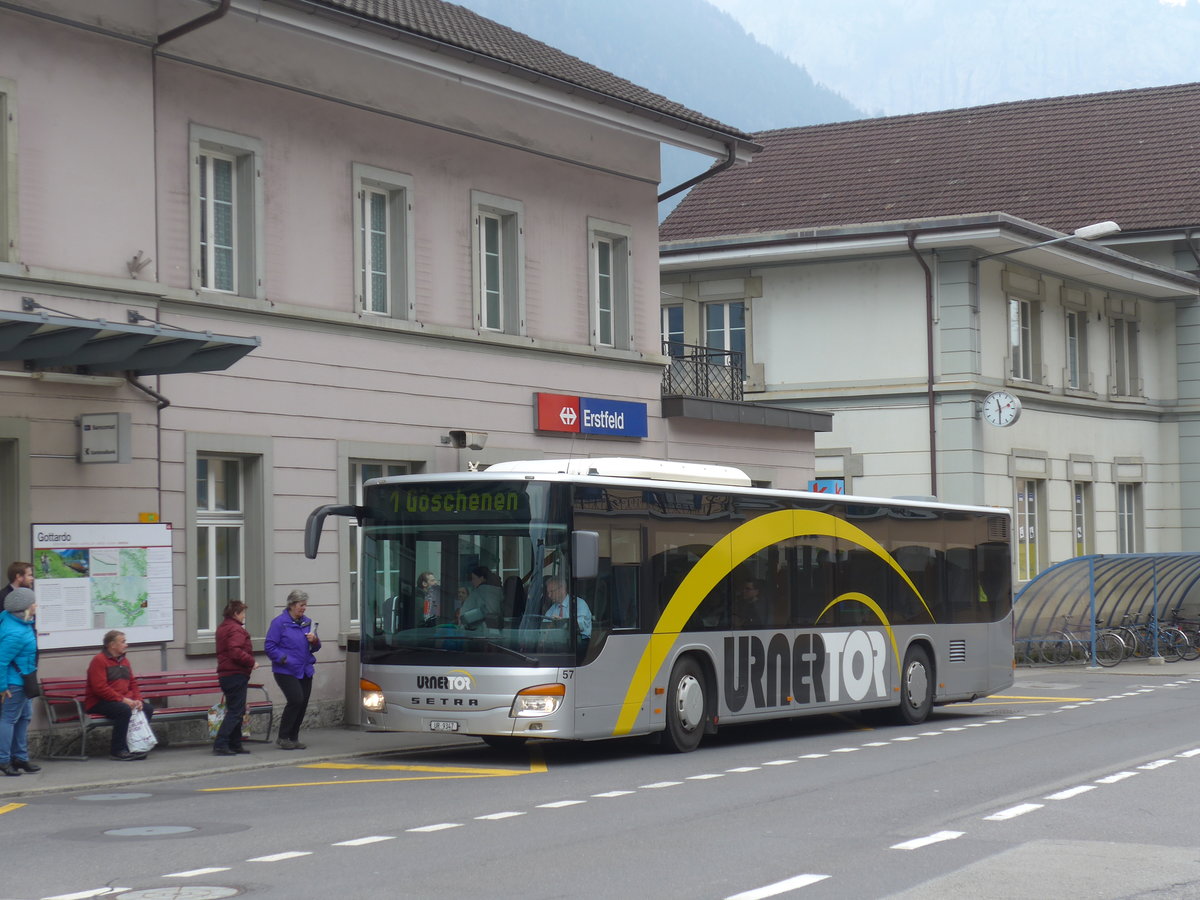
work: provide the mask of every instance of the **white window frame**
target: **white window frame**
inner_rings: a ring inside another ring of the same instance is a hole
[[[476,328],[482,332],[497,332],[516,335],[525,335],[524,206],[520,201],[472,190],[471,197],[474,316]],[[489,278],[486,253],[486,230],[493,223],[498,240],[498,262],[496,279]],[[487,296],[489,291],[498,293],[498,301],[493,310]]]
[[[589,320],[592,346],[619,349],[632,349],[634,345],[632,330],[632,267],[631,263],[632,229],[628,226],[589,217],[587,221],[589,255]],[[606,248],[608,252],[609,265],[607,273],[603,270],[602,255]]]
[[[20,258],[18,245],[17,158],[17,133],[16,82],[9,79],[0,78],[0,262],[14,262]]]
[[[195,624],[197,635],[213,635],[221,621],[224,605],[217,597],[226,590],[218,590],[218,581],[237,581],[230,597],[239,599],[247,596],[245,586],[245,484],[245,463],[240,457],[199,453],[196,458],[197,479],[196,486],[195,542],[191,548],[197,559],[197,600],[204,592],[202,586],[207,585],[207,616],[201,616],[199,601]],[[217,509],[212,502],[219,478],[214,477],[218,467],[225,470],[231,469],[236,480],[237,507],[233,509]],[[220,572],[220,560],[236,556],[236,574]],[[221,534],[235,546],[232,554],[218,553]],[[207,566],[201,568],[202,559],[207,559]],[[208,475],[201,481],[201,472]]]
[[[1040,370],[1040,327],[1040,302],[1010,294],[1007,299],[1008,329],[1008,378],[1021,382],[1038,383],[1037,374]]]
[[[207,514],[198,491],[198,459],[237,459],[241,465],[241,513],[237,522],[241,532],[241,558],[242,600],[248,603],[247,626],[252,635],[262,636],[274,611],[273,581],[274,533],[272,505],[267,501],[274,496],[271,474],[274,468],[271,438],[237,435],[186,433],[185,438],[184,472],[185,482],[184,499],[188,522],[185,559],[186,601],[186,653],[203,655],[215,652],[215,632],[207,627],[219,623],[222,610],[211,608],[207,624],[199,621],[199,574],[196,550],[200,528],[212,523],[235,524],[233,517]]]
[[[742,354],[742,365],[745,370],[749,347],[749,330],[747,326],[748,312],[748,303],[744,300],[723,300],[702,303],[701,316],[701,331],[704,348],[722,351],[727,353],[738,352]],[[720,329],[713,330],[709,326],[709,309],[722,309],[722,324]],[[735,305],[741,306],[743,319],[742,328],[734,328],[731,324],[731,308]],[[733,335],[740,330],[742,337],[742,350],[737,350],[732,345]],[[720,335],[721,344],[713,343],[710,338],[714,333]],[[726,365],[732,362],[732,354],[725,357]]]
[[[1015,483],[1016,491],[1014,509],[1015,541],[1015,561],[1018,581],[1029,581],[1041,571],[1041,563],[1044,558],[1043,545],[1044,538],[1042,524],[1045,519],[1045,480],[1018,476]]]
[[[262,140],[194,124],[190,127],[189,152],[191,163],[191,267],[193,288],[199,291],[261,299],[266,296],[263,282],[264,210],[262,171],[264,154]],[[213,220],[211,213],[206,217],[200,194],[202,168],[216,158],[233,162],[234,204],[233,214],[234,248],[233,285],[228,288],[212,286],[212,254],[208,254],[208,265],[203,264],[201,246],[206,237],[202,223],[210,230]]]
[[[1094,554],[1094,512],[1093,485],[1086,481],[1073,481],[1071,485],[1073,537],[1073,552],[1076,557]]]
[[[411,319],[415,317],[415,276],[412,263],[415,257],[413,226],[413,180],[411,176],[355,162],[352,166],[355,296],[357,309],[362,315]],[[372,295],[369,275],[378,261],[372,259],[372,243],[369,238],[370,222],[368,203],[372,196],[382,196],[386,206],[383,268],[388,282],[381,305]]]
[[[1111,366],[1110,395],[1116,397],[1141,397],[1143,393],[1140,372],[1139,339],[1140,325],[1136,318],[1113,317],[1110,321],[1111,347]]]
[[[1137,483],[1117,483],[1116,488],[1116,515],[1117,553],[1137,553],[1143,551],[1143,524],[1142,485]]]
[[[663,305],[660,309],[660,338],[669,356],[683,356],[686,332],[684,323],[685,317],[685,311],[683,305],[679,304]],[[677,313],[679,318],[678,329],[672,329],[670,320],[672,313]]]
[[[1089,317],[1087,309],[1065,308],[1064,323],[1066,362],[1064,384],[1067,389],[1075,391],[1088,391],[1092,388],[1088,365],[1088,348],[1087,329]]]

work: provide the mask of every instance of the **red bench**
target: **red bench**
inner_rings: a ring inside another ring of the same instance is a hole
[[[107,717],[87,713],[84,708],[86,678],[72,677],[46,677],[40,679],[42,704],[46,712],[50,732],[48,745],[42,755],[51,759],[87,760],[86,739],[92,729],[111,726],[115,723]],[[154,708],[152,723],[164,723],[187,720],[207,720],[209,708],[218,701],[222,693],[216,672],[205,671],[164,671],[135,674],[143,700],[151,702]],[[273,704],[264,685],[251,683],[248,687],[261,692],[261,698],[247,699],[246,710],[251,717],[267,716],[265,743],[270,741],[273,721]],[[75,741],[79,741],[79,755],[63,755]],[[55,746],[58,738],[66,736],[61,749]],[[171,705],[171,700],[181,700],[180,705]]]

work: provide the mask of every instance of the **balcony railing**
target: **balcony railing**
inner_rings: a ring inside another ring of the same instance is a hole
[[[671,361],[664,371],[662,383],[662,396],[686,396],[735,401],[743,401],[744,355],[741,351],[729,351],[685,344],[666,340],[663,344],[663,354],[671,357]]]

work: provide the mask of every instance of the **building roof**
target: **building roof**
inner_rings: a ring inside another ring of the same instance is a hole
[[[508,74],[550,84],[558,83],[565,91],[576,93],[578,89],[598,95],[598,99],[628,104],[634,112],[660,119],[666,118],[744,141],[749,141],[749,135],[530,37],[477,14],[461,6],[439,0],[307,0],[312,4],[376,23],[447,49],[452,48],[495,61]]]
[[[660,239],[668,241],[994,212],[1002,212],[1064,232],[1101,220],[1116,220],[1125,232],[1183,228],[1200,224],[1200,84],[1180,85],[996,104],[979,107],[769,131],[753,136],[764,148],[748,166],[729,169],[696,186],[660,227]]]

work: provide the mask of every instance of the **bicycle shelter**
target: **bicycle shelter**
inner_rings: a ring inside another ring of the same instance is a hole
[[[1062,630],[1064,621],[1080,624],[1098,619],[1101,626],[1120,626],[1128,615],[1142,621],[1161,618],[1168,621],[1171,611],[1182,605],[1184,617],[1200,619],[1200,553],[1139,553],[1135,554],[1104,554],[1078,557],[1052,565],[1026,584],[1014,598],[1014,637],[1019,640]]]

